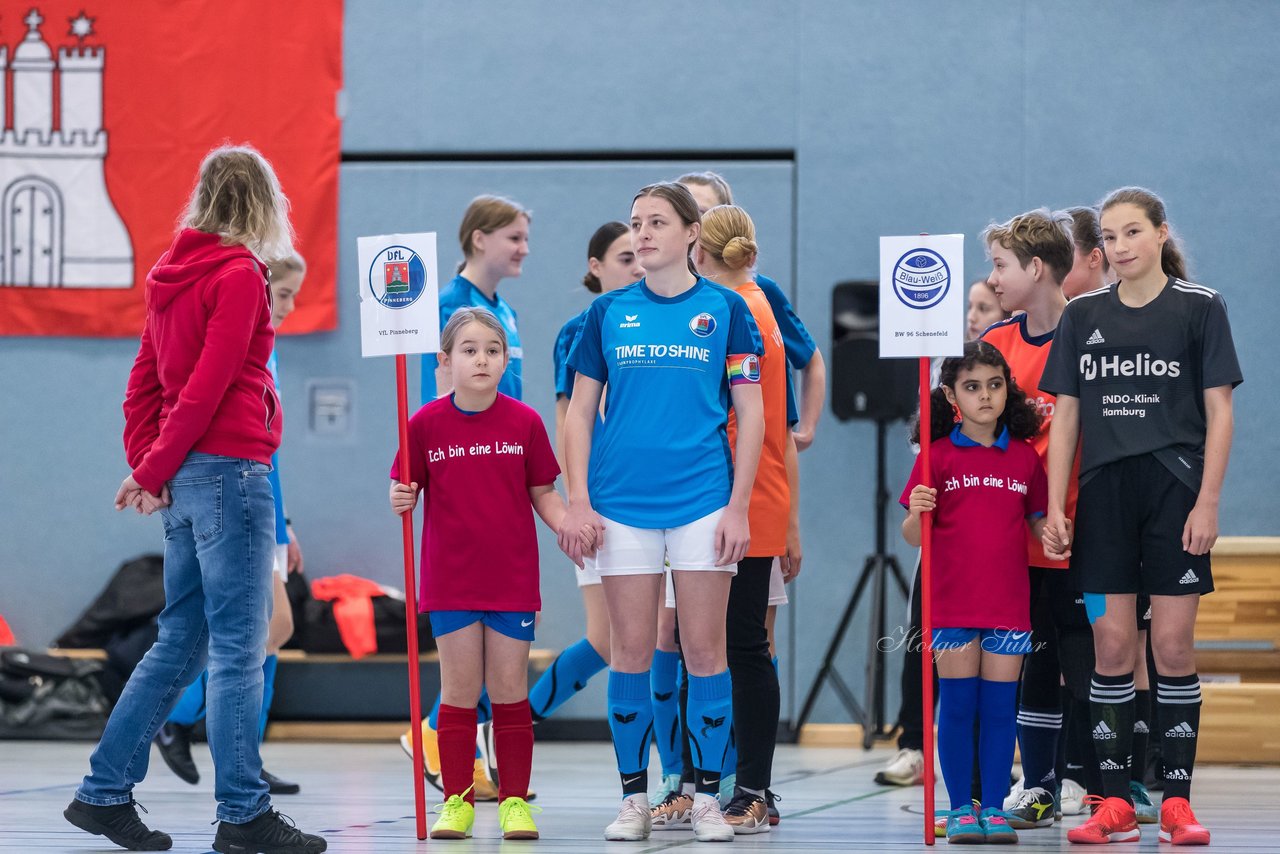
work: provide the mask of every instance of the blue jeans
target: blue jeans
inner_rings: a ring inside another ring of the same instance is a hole
[[[262,671],[272,600],[273,551],[275,543],[274,501],[267,477],[271,467],[258,462],[192,452],[169,484],[173,503],[162,512],[165,534],[164,578],[166,605],[159,617],[159,637],[132,674],[91,758],[91,771],[75,794],[87,804],[106,806],[130,802],[132,787],[146,776],[151,742],[184,690],[208,665],[207,732],[214,763],[218,820],[238,824],[247,823],[270,808],[267,784],[261,780],[258,727],[263,687]]]

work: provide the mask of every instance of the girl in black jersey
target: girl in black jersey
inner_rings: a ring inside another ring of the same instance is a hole
[[[1092,732],[1104,789],[1089,822],[1068,832],[1071,842],[1094,843],[1137,840],[1139,833],[1129,793],[1135,690],[1133,671],[1137,593],[1150,593],[1152,646],[1157,668],[1157,726],[1162,734],[1166,792],[1161,808],[1160,839],[1178,844],[1208,844],[1209,832],[1197,822],[1188,802],[1201,703],[1193,649],[1193,633],[1199,595],[1213,590],[1208,553],[1218,536],[1218,505],[1232,438],[1232,389],[1242,380],[1222,297],[1211,289],[1186,281],[1183,259],[1171,236],[1162,199],[1146,189],[1128,187],[1111,192],[1100,207],[1105,256],[1119,282],[1081,295],[1067,305],[1040,386],[1058,396],[1049,449],[1049,512],[1043,540],[1050,557],[1070,556],[1078,580],[1090,601],[1097,660],[1091,683]],[[1074,528],[1064,514],[1064,499],[1079,439],[1081,452],[1079,504]]]

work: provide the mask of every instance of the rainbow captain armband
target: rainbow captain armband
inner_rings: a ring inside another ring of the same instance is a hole
[[[731,386],[747,383],[759,383],[761,375],[760,361],[758,356],[754,354],[746,354],[742,355],[730,355],[727,362],[727,372]]]

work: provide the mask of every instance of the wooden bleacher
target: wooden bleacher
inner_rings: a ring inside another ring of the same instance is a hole
[[[1196,655],[1204,700],[1198,744],[1198,759],[1207,762],[1280,764],[1280,733],[1273,724],[1280,711],[1280,537],[1223,537],[1213,549],[1214,593],[1201,599],[1196,628]]]
[[[1280,731],[1273,723],[1280,714],[1280,537],[1222,537],[1213,550],[1214,593],[1201,599],[1196,628],[1196,654],[1204,701],[1199,733],[1198,760],[1208,763],[1280,764]],[[800,735],[801,745],[850,747],[861,743],[861,727],[856,724],[806,724]]]

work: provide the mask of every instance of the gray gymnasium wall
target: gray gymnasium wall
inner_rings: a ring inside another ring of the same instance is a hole
[[[987,271],[976,234],[989,221],[1035,206],[1091,202],[1119,183],[1141,183],[1162,191],[1189,251],[1194,278],[1226,293],[1247,381],[1237,396],[1236,442],[1222,506],[1223,534],[1275,534],[1277,431],[1274,271],[1261,248],[1279,230],[1273,161],[1280,97],[1272,36],[1280,25],[1280,6],[1269,2],[1026,3],[1006,0],[960,3],[736,0],[732,3],[497,2],[349,0],[346,14],[344,152],[451,155],[627,152],[625,161],[347,163],[342,167],[340,272],[352,273],[356,234],[432,227],[449,236],[471,194],[506,191],[534,207],[533,252],[522,280],[503,287],[522,314],[529,401],[551,419],[549,347],[561,320],[586,301],[577,283],[586,237],[597,222],[626,213],[630,193],[640,184],[696,164],[722,169],[761,224],[766,269],[790,287],[800,312],[828,353],[830,285],[841,279],[875,277],[878,234],[965,232],[968,278]],[[135,344],[129,341],[2,339],[0,348],[0,609],[25,643],[44,644],[70,621],[121,559],[159,545],[159,522],[115,515],[109,501],[123,473],[119,403]],[[289,412],[284,458],[286,490],[312,575],[352,571],[395,584],[400,577],[397,528],[385,507],[385,470],[393,440],[393,387],[389,363],[360,361],[350,283],[343,282],[340,331],[281,340],[283,391]],[[801,464],[806,563],[787,622],[781,624],[784,683],[806,688],[872,541],[872,427],[826,419]],[[355,387],[355,428],[345,443],[307,435],[304,383],[322,378],[349,378]],[[577,595],[549,538],[543,537],[546,610],[538,644],[561,648],[581,632]],[[840,658],[845,677],[858,687],[866,643],[861,621]],[[911,461],[895,425],[888,479],[895,496]],[[565,710],[573,717],[599,716],[603,693],[595,686]],[[730,161],[725,152],[786,152],[783,160]],[[813,719],[845,719],[828,691]],[[687,161],[643,163],[643,154],[692,152]],[[892,530],[890,541],[909,570],[913,559]],[[457,260],[445,236],[441,267]],[[896,706],[896,678],[890,678],[890,714]],[[893,623],[903,605],[891,599]]]

